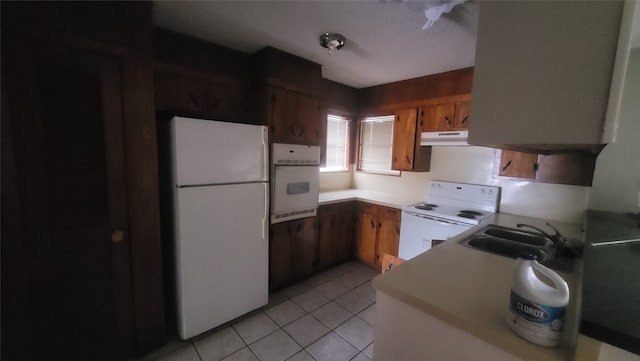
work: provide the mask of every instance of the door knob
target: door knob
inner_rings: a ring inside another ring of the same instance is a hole
[[[120,230],[116,230],[112,232],[111,236],[112,242],[117,243],[123,241],[124,237],[124,232]]]

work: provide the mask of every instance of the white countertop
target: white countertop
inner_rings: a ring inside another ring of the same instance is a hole
[[[319,206],[330,204],[353,200],[363,201],[379,205],[400,209],[404,206],[417,203],[422,199],[409,198],[392,194],[359,189],[349,189],[345,190],[326,192],[321,192],[319,195]]]
[[[477,226],[450,240],[445,242],[375,278],[372,284],[376,289],[419,309],[514,355],[525,360],[573,360],[577,335],[580,294],[579,283],[581,275],[581,263],[576,264],[576,269],[572,274],[558,272],[569,284],[571,296],[565,320],[565,339],[560,347],[548,348],[532,344],[514,334],[508,327],[506,319],[512,275],[515,267],[515,260],[469,248],[460,244],[461,240],[488,224],[496,224],[513,228],[518,223],[525,223],[544,228],[544,220],[505,214],[496,214]],[[553,223],[567,237],[583,239],[580,225]]]

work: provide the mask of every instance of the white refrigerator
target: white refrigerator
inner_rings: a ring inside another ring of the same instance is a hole
[[[170,123],[172,152],[171,158],[174,208],[174,227],[178,333],[181,339],[188,339],[249,312],[268,303],[268,156],[267,127],[178,117],[174,117]]]

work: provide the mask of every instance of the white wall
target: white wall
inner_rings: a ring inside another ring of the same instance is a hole
[[[631,50],[622,98],[617,135],[614,143],[607,145],[598,157],[594,174],[593,188],[588,204],[589,208],[606,211],[617,212],[639,212],[640,208],[637,204],[640,190],[640,47]]]
[[[581,223],[585,208],[589,191],[588,187],[557,185],[501,179],[493,177],[493,168],[496,149],[491,148],[470,146],[464,147],[434,147],[432,151],[431,172],[420,173],[404,172],[398,177],[367,174],[358,172],[354,174],[353,187],[385,192],[399,193],[407,198],[411,197],[417,201],[422,200],[427,182],[431,180],[439,180],[500,186],[502,190],[500,212],[509,213],[570,223]]]
[[[319,184],[320,188],[320,192],[324,192],[340,190],[349,189],[352,187],[352,172],[320,172],[320,182]],[[353,165],[351,168],[353,169]]]
[[[491,148],[470,146],[462,147],[434,147],[432,151],[431,168],[430,172],[404,172],[399,176],[392,176],[369,174],[359,172],[345,173],[321,173],[321,191],[355,188],[397,194],[403,198],[419,201],[424,199],[427,183],[431,180],[439,180],[501,186],[502,190],[500,212],[509,213],[570,223],[582,223],[590,188],[586,187],[548,184],[493,178],[493,169],[496,150]],[[352,175],[352,182],[346,182],[346,175]]]

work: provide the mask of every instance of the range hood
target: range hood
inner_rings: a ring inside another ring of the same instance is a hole
[[[420,146],[455,146],[468,145],[467,140],[468,135],[468,131],[442,131],[438,132],[422,132],[421,137]]]

